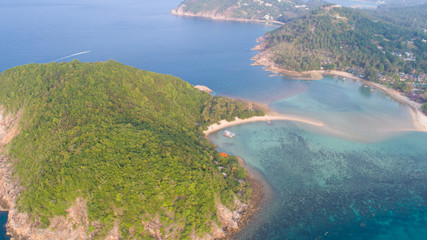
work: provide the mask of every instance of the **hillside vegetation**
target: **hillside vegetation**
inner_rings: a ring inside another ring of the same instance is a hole
[[[422,32],[399,27],[389,23],[370,17],[358,10],[342,7],[328,6],[317,9],[302,17],[286,24],[280,28],[266,34],[264,53],[268,52],[271,61],[285,69],[300,71],[322,69],[335,69],[348,71],[365,77],[371,80],[378,80],[379,74],[392,75],[400,72],[421,74],[427,72],[427,51],[426,34]]]
[[[425,4],[415,6],[405,7],[382,7],[375,11],[366,11],[370,14],[392,23],[402,27],[413,28],[417,28],[420,30],[427,29],[427,3],[423,3]]]
[[[302,15],[312,8],[319,6],[324,3],[318,0],[305,1],[297,0],[184,0],[178,8],[182,12],[208,17],[221,17],[233,19],[253,20],[272,21],[279,21],[284,22]]]
[[[0,74],[0,102],[5,112],[13,114],[21,112],[19,133],[7,147],[8,153],[14,161],[15,172],[25,188],[18,200],[20,210],[31,214],[35,222],[44,228],[49,226],[49,219],[55,215],[66,215],[66,210],[79,196],[86,200],[92,238],[100,239],[118,222],[122,237],[134,239],[151,238],[144,225],[156,221],[160,223],[159,231],[165,236],[187,239],[194,230],[199,235],[210,231],[213,221],[219,225],[216,206],[220,202],[233,210],[235,196],[246,202],[251,192],[245,180],[245,171],[239,166],[236,157],[220,157],[213,146],[202,135],[203,128],[221,119],[231,119],[238,116],[243,118],[263,114],[259,111],[248,110],[243,103],[220,97],[214,97],[195,89],[189,84],[175,77],[140,70],[112,61],[101,63],[83,63],[74,61],[69,63],[31,64],[13,68]],[[212,161],[216,161],[225,168],[221,172]]]

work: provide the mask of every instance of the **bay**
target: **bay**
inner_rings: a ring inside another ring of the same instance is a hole
[[[426,234],[426,189],[422,184],[426,179],[426,149],[427,137],[425,133],[412,133],[398,130],[413,128],[409,108],[395,101],[381,92],[373,91],[359,82],[330,76],[318,81],[307,81],[288,79],[278,76],[272,77],[259,66],[251,66],[251,59],[257,52],[250,50],[257,44],[256,39],[276,27],[271,25],[225,22],[172,16],[168,13],[179,4],[180,0],[149,1],[131,0],[120,1],[48,0],[35,1],[25,0],[17,1],[5,0],[0,3],[0,71],[19,65],[30,63],[47,63],[57,60],[104,61],[113,59],[140,69],[176,75],[193,84],[205,85],[214,90],[214,94],[247,99],[262,103],[283,114],[322,121],[325,126],[321,128],[302,124],[276,120],[271,125],[256,123],[233,127],[237,137],[231,140],[221,137],[220,132],[212,134],[210,138],[220,150],[243,157],[247,163],[261,172],[274,191],[271,204],[256,215],[255,220],[236,238],[269,239],[344,239],[419,239]],[[1,220],[5,221],[7,214],[1,212]]]

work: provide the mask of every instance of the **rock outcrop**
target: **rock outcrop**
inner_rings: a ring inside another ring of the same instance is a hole
[[[207,93],[211,93],[214,91],[209,88],[205,86],[201,85],[197,85],[193,87],[197,89],[200,91],[207,92]]]
[[[19,132],[18,122],[21,114],[9,115],[5,115],[3,109],[0,108],[0,148],[1,152],[0,157],[0,210],[9,212],[8,222],[6,227],[9,235],[15,240],[43,240],[47,239],[51,240],[74,239],[90,239],[96,234],[96,230],[89,233],[89,222],[87,214],[87,201],[81,197],[76,199],[73,205],[68,209],[66,216],[57,216],[50,219],[50,226],[43,229],[37,218],[26,213],[18,212],[17,199],[23,189],[18,178],[13,175],[13,160],[8,157],[5,145],[11,141]],[[236,210],[233,212],[219,202],[217,206],[219,219],[222,227],[219,227],[216,223],[212,223],[211,232],[200,238],[194,231],[191,239],[198,240],[222,239],[227,237],[229,233],[236,232],[239,228],[239,222],[248,206],[240,201],[236,197],[235,202]],[[145,225],[148,232],[158,239],[165,239],[174,238],[177,234],[176,229],[171,229],[170,234],[163,236],[160,232],[160,221]],[[117,222],[104,239],[110,240],[117,239],[121,239],[119,227]]]
[[[223,205],[218,203],[217,207],[218,211],[218,216],[222,225],[224,230],[227,231],[231,232],[235,231],[239,229],[239,225],[238,225],[242,217],[243,212],[247,209],[248,205],[235,198],[235,200],[236,210],[232,211]]]
[[[0,107],[0,147],[1,151],[0,156],[0,210],[9,212],[8,217],[8,221],[6,226],[8,234],[15,240],[21,240],[28,239],[35,240],[78,239],[88,239],[91,237],[88,230],[89,224],[86,208],[87,201],[82,198],[78,198],[72,206],[67,210],[67,216],[58,216],[50,219],[50,226],[44,229],[40,228],[40,224],[37,219],[26,213],[19,212],[18,207],[16,202],[18,197],[23,189],[20,185],[19,181],[13,174],[13,160],[6,156],[6,152],[5,145],[11,141],[19,132],[18,125],[20,114],[12,115],[5,115],[3,109]],[[109,233],[106,239],[120,239],[120,235],[116,225]],[[93,231],[92,235],[97,233]]]

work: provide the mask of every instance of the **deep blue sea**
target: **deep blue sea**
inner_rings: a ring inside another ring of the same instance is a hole
[[[164,0],[160,1],[134,0],[113,1],[109,0],[22,0],[18,1],[4,0],[0,2],[0,71],[19,65],[30,63],[46,63],[58,60],[103,61],[113,59],[140,69],[175,75],[193,84],[203,84],[214,90],[216,94],[258,101],[281,113],[324,122],[324,128],[286,121],[273,121],[271,125],[263,123],[253,123],[230,128],[238,135],[231,140],[218,133],[211,134],[210,139],[217,145],[219,150],[241,156],[247,163],[261,172],[273,190],[271,200],[255,217],[253,222],[235,238],[241,239],[427,239],[427,211],[427,133],[402,131],[413,127],[409,108],[396,102],[385,94],[371,89],[356,81],[329,76],[319,81],[307,81],[287,79],[279,76],[272,77],[259,66],[251,66],[251,59],[257,52],[250,50],[257,44],[256,39],[276,27],[270,25],[227,22],[217,22],[208,20],[171,16],[168,11],[178,5],[181,0]],[[7,215],[0,212],[0,224],[4,225]],[[0,229],[0,240],[4,240],[3,233]]]

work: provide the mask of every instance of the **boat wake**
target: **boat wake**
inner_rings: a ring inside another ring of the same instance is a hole
[[[80,52],[73,54],[63,57],[59,58],[51,62],[56,62],[66,59],[76,56],[90,53],[93,51],[90,50],[86,51]]]

